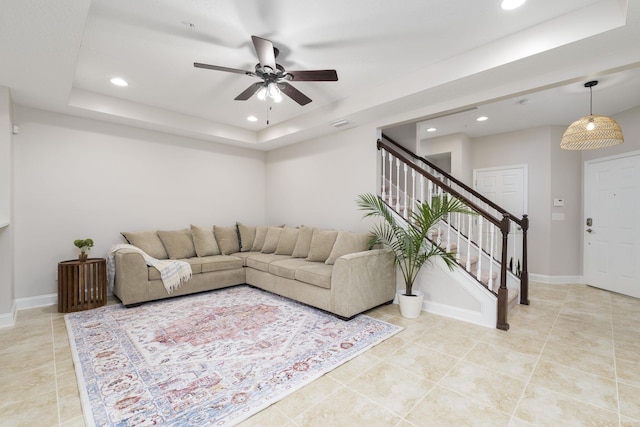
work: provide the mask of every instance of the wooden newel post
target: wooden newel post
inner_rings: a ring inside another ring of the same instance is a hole
[[[503,219],[500,227],[502,235],[502,248],[501,261],[500,284],[498,296],[497,328],[505,331],[509,329],[509,325],[507,321],[508,301],[507,274],[507,263],[508,241],[508,235],[510,227],[510,223],[509,214],[503,214]]]
[[[528,265],[527,242],[527,234],[529,223],[528,215],[523,215],[522,226],[523,231],[522,252],[522,256],[523,258],[521,275],[520,279],[521,283],[520,296],[520,304],[527,305],[531,304],[528,298]]]

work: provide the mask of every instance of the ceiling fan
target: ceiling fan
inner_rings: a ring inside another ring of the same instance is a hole
[[[282,99],[281,92],[303,106],[313,101],[288,82],[303,81],[338,81],[337,70],[287,71],[281,65],[276,63],[275,60],[279,53],[278,49],[274,47],[271,41],[252,35],[252,40],[260,62],[255,67],[255,71],[250,71],[200,63],[194,63],[194,67],[243,74],[262,79],[262,81],[254,83],[236,97],[235,100],[247,100],[256,93],[259,99],[264,100],[268,97],[277,102]]]

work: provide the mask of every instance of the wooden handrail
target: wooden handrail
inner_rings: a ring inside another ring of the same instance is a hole
[[[446,177],[449,181],[453,182],[465,190],[471,193],[476,197],[493,208],[501,214],[508,214],[512,221],[514,222],[524,229],[525,225],[528,225],[521,219],[506,210],[480,193],[473,189],[429,161],[425,158],[417,155],[401,145],[383,133],[382,137],[388,141],[394,146],[413,158],[425,163],[431,168]],[[384,145],[386,149],[390,147],[381,140],[377,141],[378,148]]]
[[[418,173],[422,175],[430,181],[452,195],[461,200],[469,207],[480,214],[502,230],[504,223],[501,218],[499,219],[494,216],[459,192],[443,182],[439,179],[405,157],[396,150],[384,145],[384,149],[402,161],[413,169]]]

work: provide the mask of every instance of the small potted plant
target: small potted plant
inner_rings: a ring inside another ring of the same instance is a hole
[[[80,249],[79,259],[82,263],[86,261],[88,256],[87,252],[94,246],[94,242],[91,238],[88,238],[84,239],[78,239],[73,242],[76,247]]]

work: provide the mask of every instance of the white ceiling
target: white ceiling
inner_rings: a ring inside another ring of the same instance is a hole
[[[0,85],[10,87],[14,103],[257,149],[266,150],[314,136],[336,131],[328,124],[342,117],[355,124],[374,121],[390,125],[394,119],[406,121],[469,105],[480,105],[479,111],[491,117],[481,129],[475,124],[475,113],[450,116],[434,125],[442,132],[468,132],[473,136],[501,132],[510,127],[543,124],[567,124],[588,111],[588,93],[581,85],[596,75],[602,82],[594,90],[594,111],[601,114],[612,114],[640,104],[640,21],[640,0],[529,0],[522,8],[507,12],[500,9],[500,0],[409,0],[325,1],[285,0],[55,0],[8,1],[0,15]],[[314,101],[303,107],[287,98],[267,112],[268,104],[255,98],[238,102],[232,99],[256,80],[248,76],[193,68],[194,61],[251,71],[258,61],[251,42],[251,34],[270,39],[281,52],[277,62],[290,70],[337,69],[339,82],[298,82],[292,84]],[[127,88],[113,87],[108,80],[116,75],[130,82]],[[255,124],[245,120],[250,114],[260,118]],[[525,98],[530,101],[523,105],[515,102]]]

